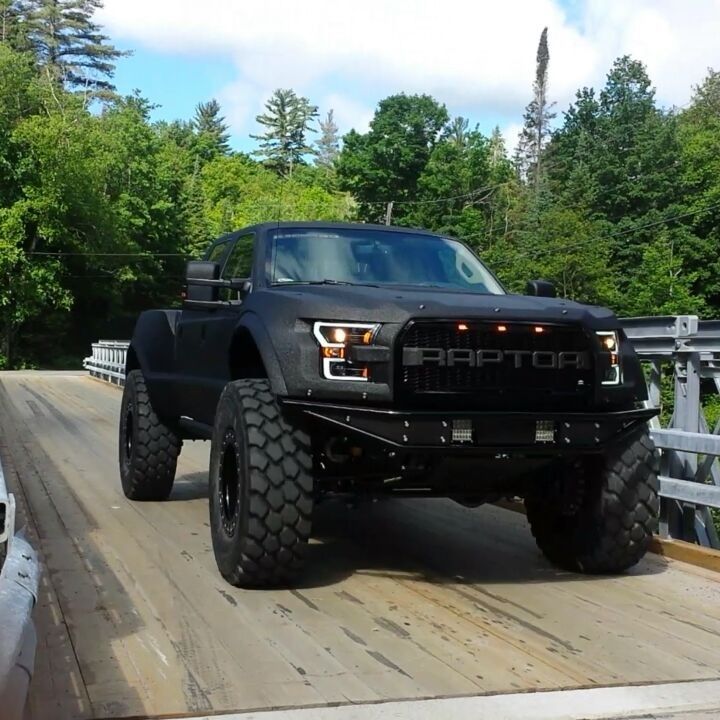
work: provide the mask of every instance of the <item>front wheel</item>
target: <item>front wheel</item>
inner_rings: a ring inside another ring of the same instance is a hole
[[[565,569],[590,573],[612,573],[621,572],[636,564],[647,552],[653,532],[657,529],[659,507],[658,456],[648,432],[646,427],[608,450],[605,456],[595,456],[580,460],[545,478],[525,499],[528,520],[538,546],[550,561]]]
[[[267,381],[260,379],[245,379],[228,383],[218,404],[212,439],[209,480],[210,521],[213,547],[218,568],[225,579],[233,585],[245,587],[271,586],[290,583],[299,571],[310,534],[313,503],[312,461],[309,437],[283,417]]]
[[[181,449],[182,441],[173,430],[162,422],[153,409],[142,372],[134,369],[127,375],[122,399],[119,429],[119,461],[122,486],[124,493],[129,499],[143,501],[165,500],[170,494],[174,482],[178,457]]]

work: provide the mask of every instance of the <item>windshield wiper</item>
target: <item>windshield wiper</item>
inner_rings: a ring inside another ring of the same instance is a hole
[[[344,281],[332,279],[323,279],[321,280],[292,280],[276,282],[272,285],[288,286],[293,285],[332,285],[355,286],[378,287],[378,285],[370,283]]]

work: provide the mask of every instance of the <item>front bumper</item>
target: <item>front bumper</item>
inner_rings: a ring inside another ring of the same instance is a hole
[[[512,452],[522,451],[542,455],[555,455],[560,453],[597,452],[610,443],[616,442],[658,414],[654,409],[637,409],[602,412],[553,412],[401,411],[363,406],[350,406],[286,399],[281,402],[288,411],[299,413],[308,421],[324,425],[328,430],[392,448],[415,451],[441,451],[445,453]]]

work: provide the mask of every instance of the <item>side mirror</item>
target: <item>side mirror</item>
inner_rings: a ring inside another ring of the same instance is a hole
[[[526,295],[541,297],[556,298],[556,290],[553,283],[543,280],[534,280],[528,282],[526,286]]]
[[[220,266],[218,263],[209,261],[188,261],[186,268],[186,286],[184,298],[189,301],[214,302],[219,301],[219,295],[220,285],[212,285],[203,283],[202,281],[217,281],[220,277]],[[194,284],[193,280],[198,280],[202,283]]]

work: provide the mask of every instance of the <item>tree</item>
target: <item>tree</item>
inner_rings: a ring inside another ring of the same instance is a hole
[[[28,29],[28,40],[41,66],[47,69],[53,79],[63,83],[66,87],[94,94],[108,94],[115,88],[110,81],[114,74],[116,60],[128,54],[115,48],[93,20],[94,13],[103,6],[102,0],[26,0],[23,11]]]
[[[219,103],[213,99],[206,103],[200,103],[196,106],[195,113],[191,126],[196,135],[195,152],[201,159],[206,161],[218,155],[226,155],[230,152],[228,126],[225,122],[225,118],[220,115],[221,109]]]
[[[701,84],[695,88],[691,105],[678,117],[678,132],[681,151],[682,185],[678,192],[684,199],[684,212],[691,213],[684,220],[693,232],[678,247],[684,266],[696,275],[693,291],[703,295],[714,308],[715,314],[720,308],[720,194],[720,73],[711,69]]]
[[[446,108],[428,95],[412,95],[398,94],[384,99],[379,104],[367,133],[361,134],[352,129],[344,138],[343,147],[336,165],[341,188],[351,192],[359,202],[358,217],[368,221],[378,221],[385,217],[387,203],[391,201],[404,202],[417,199],[418,182],[449,119]],[[396,205],[394,209],[396,221],[401,222],[408,213],[407,206]]]
[[[404,219],[409,224],[464,238],[468,237],[476,239],[483,235],[489,218],[492,199],[492,190],[490,181],[489,144],[487,138],[476,129],[468,131],[466,121],[451,123],[443,137],[437,142],[418,181],[417,204],[411,204]]]
[[[542,158],[544,150],[550,135],[550,123],[555,116],[552,110],[554,103],[548,104],[548,67],[550,58],[547,37],[547,28],[543,28],[538,45],[536,60],[536,77],[533,86],[533,98],[526,108],[524,115],[524,125],[519,137],[516,159],[517,168],[521,178],[530,182],[533,186],[537,195],[542,179]]]
[[[304,156],[313,153],[312,148],[307,144],[306,133],[316,131],[310,124],[318,115],[317,107],[311,104],[307,98],[299,96],[291,89],[277,89],[265,104],[266,112],[256,117],[256,121],[267,129],[262,135],[251,135],[251,138],[258,140],[260,148],[253,155],[264,159],[266,164],[282,176],[291,176],[296,165],[305,163]]]
[[[326,168],[332,168],[339,152],[339,140],[338,127],[334,119],[334,112],[331,108],[327,114],[325,119],[319,121],[319,125],[321,134],[316,144],[315,152],[316,156],[315,162],[318,166]]]
[[[546,169],[550,188],[566,206],[577,209],[604,223],[607,235],[612,239],[611,262],[617,276],[617,284],[622,293],[627,293],[630,280],[642,261],[645,245],[656,238],[658,231],[682,209],[680,154],[676,117],[657,108],[650,80],[642,63],[626,56],[617,59],[608,73],[605,85],[598,96],[592,89],[585,88],[577,94],[576,101],[565,114],[563,126],[554,133],[547,155]]]

